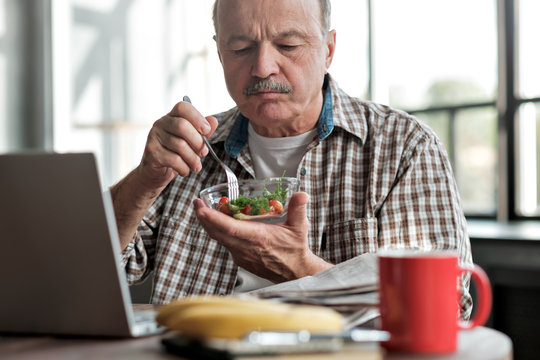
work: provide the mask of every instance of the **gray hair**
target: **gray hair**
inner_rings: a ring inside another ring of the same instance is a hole
[[[320,7],[321,11],[321,31],[323,36],[327,36],[326,35],[330,29],[331,23],[331,4],[330,0],[319,0]],[[215,32],[217,36],[217,30],[218,26],[217,21],[218,20],[217,15],[218,4],[219,0],[215,0],[212,17],[214,25]]]

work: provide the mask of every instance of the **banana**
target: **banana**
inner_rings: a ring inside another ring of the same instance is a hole
[[[344,323],[342,315],[328,308],[309,305],[293,305],[258,299],[241,299],[234,297],[216,296],[189,298],[177,301],[163,307],[159,312],[157,317],[159,323],[172,330],[178,331],[184,336],[197,339],[219,338],[226,339],[239,339],[252,331],[294,331],[307,330],[313,333],[322,333],[342,331]]]
[[[163,305],[159,310],[156,316],[156,320],[161,326],[169,327],[172,320],[188,308],[199,306],[211,307],[244,308],[252,307],[262,310],[275,308],[276,306],[280,307],[284,304],[267,300],[262,300],[255,298],[232,296],[202,295],[195,295],[173,301],[166,305]]]

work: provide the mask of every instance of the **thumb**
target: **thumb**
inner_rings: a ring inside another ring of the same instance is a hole
[[[218,121],[216,117],[212,116],[207,116],[206,119],[210,125],[211,129],[210,133],[204,135],[209,136],[214,133],[214,132],[218,126]]]
[[[309,201],[309,197],[307,193],[303,192],[299,192],[292,195],[288,205],[287,218],[286,224],[290,226],[298,226],[307,223],[306,206]]]

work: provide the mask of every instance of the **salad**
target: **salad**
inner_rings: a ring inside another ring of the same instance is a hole
[[[241,195],[236,199],[229,201],[228,197],[224,196],[220,199],[217,209],[222,212],[237,219],[250,220],[263,217],[267,217],[275,215],[281,215],[284,210],[284,204],[287,198],[287,189],[281,188],[279,184],[276,187],[275,191],[271,192],[265,188],[263,192],[262,196],[257,196],[249,197]]]

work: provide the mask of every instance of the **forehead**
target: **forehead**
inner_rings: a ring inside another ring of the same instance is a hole
[[[284,33],[303,33],[307,36],[313,35],[320,36],[321,16],[321,12],[318,0],[219,0],[217,12],[217,31],[220,37],[239,36],[247,36],[256,38],[263,37],[269,37]]]

